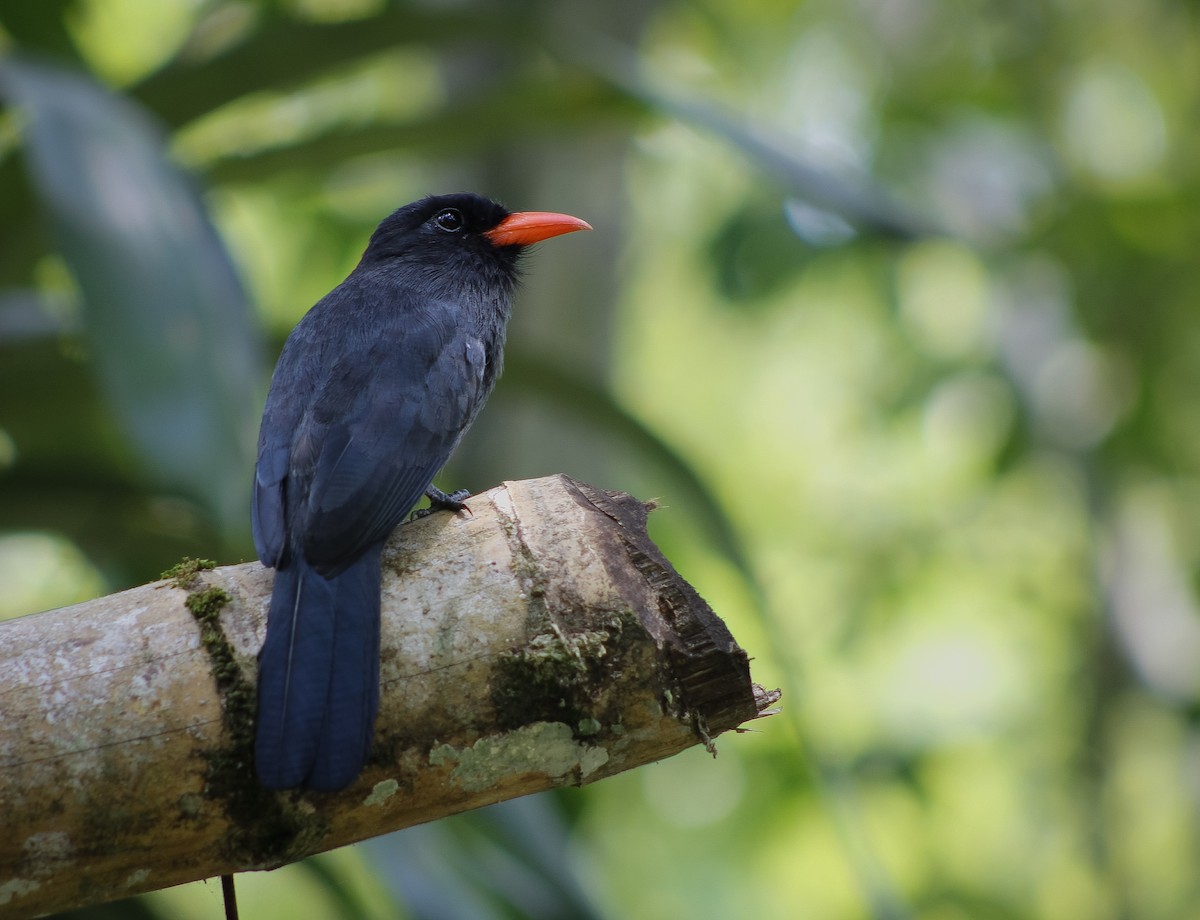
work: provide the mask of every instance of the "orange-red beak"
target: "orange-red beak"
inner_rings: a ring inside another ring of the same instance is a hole
[[[591,230],[592,228],[587,222],[575,217],[559,213],[530,211],[512,213],[492,229],[483,234],[497,247],[513,246],[526,246],[559,235],[580,230]]]

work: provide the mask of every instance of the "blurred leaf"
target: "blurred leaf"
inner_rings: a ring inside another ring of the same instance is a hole
[[[807,260],[810,251],[790,231],[788,221],[778,201],[748,200],[723,223],[709,244],[710,260],[718,289],[732,301],[749,302],[759,301],[778,290],[794,277]]]
[[[575,79],[548,82],[543,79],[502,82],[488,87],[487,91],[442,107],[425,117],[398,124],[372,123],[318,135],[299,143],[270,148],[243,156],[230,156],[216,162],[207,173],[213,181],[265,181],[289,170],[327,171],[350,159],[380,152],[399,152],[407,156],[434,158],[477,156],[509,143],[524,144],[555,132],[601,132],[615,122],[629,121],[630,104],[596,81]]]
[[[167,560],[210,553],[217,536],[196,505],[156,493],[137,475],[129,448],[83,359],[80,340],[29,299],[12,296],[0,301],[0,435],[11,441],[14,456],[0,478],[1,525],[6,530],[53,531],[68,537],[104,572],[107,583],[115,589],[154,579]]]
[[[18,290],[0,291],[0,348],[20,342],[44,340],[58,334],[62,329],[62,323],[48,311],[45,300],[38,290]]]
[[[25,47],[67,58],[76,57],[76,49],[65,26],[64,15],[74,4],[74,0],[42,0],[32,3],[17,1],[5,3],[0,11],[0,21],[5,31]]]
[[[175,63],[144,80],[133,92],[138,100],[177,127],[232,101],[262,90],[294,87],[333,69],[401,45],[509,38],[515,45],[536,32],[518,7],[508,5],[490,10],[474,5],[448,5],[428,7],[392,3],[376,16],[336,23],[305,21],[286,15],[275,5],[256,8],[257,20],[244,36],[214,53],[204,53],[204,36],[212,30],[212,20],[230,11],[218,8],[207,23],[201,23],[193,42]]]
[[[330,901],[339,907],[339,916],[352,920],[368,915],[368,910],[363,901],[339,873],[327,860],[318,855],[317,857],[306,860],[301,864],[305,870],[329,896]]]
[[[129,454],[95,387],[87,366],[80,358],[81,348],[77,339],[44,336],[28,339],[6,336],[0,343],[0,418],[4,429],[16,446],[15,472],[26,472],[49,478],[59,476],[77,481],[87,478],[93,481],[129,478]]]
[[[0,285],[31,286],[38,258],[44,254],[47,248],[44,231],[36,220],[36,201],[19,157],[4,150],[0,155],[0,199],[4,206],[4,220],[0,222]],[[0,111],[0,124],[12,113]]]
[[[257,336],[240,281],[192,183],[164,156],[162,137],[144,114],[127,101],[109,94],[88,78],[42,63],[11,57],[0,62],[0,89],[28,113],[26,160],[66,260],[82,292],[90,352],[104,392],[148,471],[161,486],[197,498],[214,516],[228,535],[243,531],[261,369]]]
[[[913,239],[938,232],[932,222],[902,206],[866,175],[854,181],[816,164],[797,151],[797,145],[767,128],[708,102],[692,98],[660,84],[647,75],[638,56],[621,45],[592,34],[576,37],[569,59],[657,111],[704,131],[738,149],[759,172],[771,177],[792,194],[820,210],[839,215],[852,224],[881,236]]]
[[[130,898],[123,900],[90,906],[53,915],[59,920],[159,920],[162,915],[143,899]]]
[[[567,826],[552,796],[542,795],[523,798],[365,842],[363,848],[379,867],[382,875],[414,920],[591,920],[603,916],[584,891],[569,858]]]

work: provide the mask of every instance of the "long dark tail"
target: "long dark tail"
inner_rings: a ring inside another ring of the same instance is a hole
[[[379,697],[380,586],[380,549],[375,547],[335,577],[327,579],[299,560],[276,573],[265,641],[259,656],[258,710],[255,755],[258,780],[269,789],[284,789],[302,786],[321,791],[335,791],[348,785],[360,772],[369,754]]]

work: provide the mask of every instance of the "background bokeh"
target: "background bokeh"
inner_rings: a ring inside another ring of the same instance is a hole
[[[1200,614],[1200,258],[1200,21],[1184,0],[741,0],[566,0],[288,0],[0,0],[0,616],[23,615],[150,580],[186,553],[231,562],[252,558],[246,509],[254,438],[272,360],[296,319],[352,268],[372,227],[394,207],[427,193],[471,188],[521,208],[577,213],[597,227],[534,253],[512,326],[506,376],[442,484],[480,491],[499,481],[558,472],[662,502],[651,532],[753,656],[756,680],[784,690],[783,714],[721,740],[716,761],[699,750],[589,787],[512,803],[238,880],[244,917],[581,918],[1030,918],[1162,920],[1200,917]],[[205,918],[220,916],[220,886],[198,882],[83,916]]]

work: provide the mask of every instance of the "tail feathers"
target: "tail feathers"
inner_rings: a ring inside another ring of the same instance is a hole
[[[299,560],[276,573],[266,638],[259,656],[258,716],[255,756],[259,781],[268,788],[285,789],[301,786],[329,792],[346,787],[358,775],[369,753],[378,704],[380,569],[379,550],[369,552],[337,576],[328,580]]]
[[[317,745],[316,756],[307,785],[316,790],[337,790],[350,784],[361,770],[369,754],[379,699],[380,635],[380,555],[376,551],[366,563],[362,559],[338,577],[338,610],[333,643],[334,664],[325,716]]]

